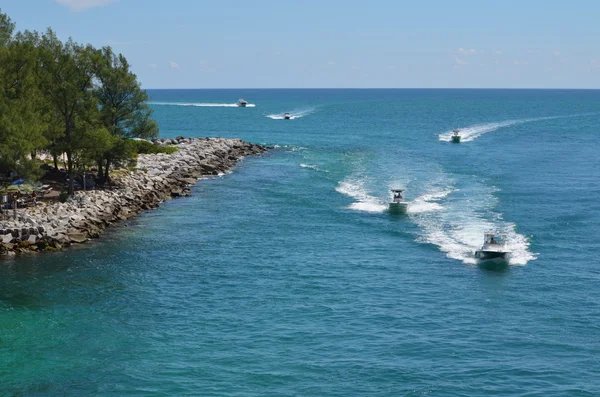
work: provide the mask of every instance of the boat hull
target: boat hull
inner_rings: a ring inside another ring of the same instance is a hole
[[[408,208],[408,203],[406,202],[398,202],[396,203],[390,203],[389,206],[389,212],[394,213],[406,213]]]
[[[245,103],[238,103],[237,106],[240,107],[245,107],[248,105]]]
[[[508,262],[510,258],[510,252],[490,250],[477,250],[475,253],[475,257],[480,261]]]
[[[459,136],[452,136],[451,141],[454,143],[460,143],[461,139],[461,137]]]

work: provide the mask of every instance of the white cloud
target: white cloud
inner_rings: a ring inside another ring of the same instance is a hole
[[[169,64],[172,69],[179,69],[180,67],[180,65],[178,63],[171,61],[170,60]]]
[[[327,64],[330,65],[334,65],[337,63],[334,61],[328,61]]]
[[[463,48],[459,48],[458,51],[460,54],[467,55],[476,54],[477,52],[478,51],[472,48],[470,49]]]
[[[107,5],[117,0],[56,0],[56,2],[64,6],[69,7],[73,11],[83,11],[90,8],[98,7]]]
[[[358,70],[361,68],[359,66],[353,65],[352,68],[354,70]]]
[[[500,55],[504,53],[500,50],[496,50],[495,53],[496,55]]]
[[[600,67],[600,62],[598,60],[594,59],[595,60],[591,60],[590,63],[593,68],[597,68]]]
[[[455,58],[455,64],[458,65],[466,65],[467,63],[467,62],[461,59],[457,58]]]
[[[560,54],[560,51],[554,51],[551,53],[555,56],[560,56],[561,52]]]
[[[149,64],[149,68],[150,67],[153,69],[157,69],[158,67],[158,65],[153,63],[154,64]]]
[[[390,65],[386,67],[388,68],[386,69],[391,70],[395,70],[396,68],[396,66]]]
[[[528,65],[528,61],[513,60],[513,64],[516,65]]]

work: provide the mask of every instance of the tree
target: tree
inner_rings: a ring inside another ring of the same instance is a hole
[[[2,11],[0,8],[0,47],[6,47],[11,40],[12,39],[12,35],[14,31],[15,25],[7,15],[2,13]]]
[[[60,127],[60,134],[54,143],[54,151],[60,153],[65,153],[67,160],[67,171],[69,179],[69,195],[74,192],[74,157],[76,153],[86,141],[85,134],[94,129],[98,122],[98,103],[93,92],[94,60],[98,53],[91,45],[85,46],[79,45],[70,39],[64,44],[58,39],[53,31],[49,29],[41,38],[39,48],[39,62],[40,84],[41,88],[53,117]]]
[[[78,168],[80,168],[83,172],[83,187],[86,188],[86,171],[88,167],[96,164],[98,158],[102,156],[104,152],[110,149],[113,144],[113,136],[103,127],[89,130],[79,138],[81,139],[78,145],[78,149],[74,154],[74,160]]]
[[[103,47],[96,59],[95,73],[97,80],[95,91],[100,107],[100,118],[105,128],[115,137],[121,138],[121,142],[116,139],[112,148],[98,161],[99,177],[105,181],[108,180],[110,166],[117,161],[122,160],[124,156],[130,156],[131,147],[122,138],[140,137],[138,138],[151,138],[158,135],[158,125],[151,117],[152,111],[147,104],[148,97],[146,92],[142,90],[135,74],[130,71],[130,67],[125,57],[121,54],[115,54],[110,47]]]
[[[36,62],[36,49],[34,43],[29,40],[23,40],[20,34],[15,39],[8,42],[4,47],[0,47],[0,167],[4,172],[8,169],[15,171],[21,176],[30,177],[38,177],[39,169],[35,153],[47,143],[43,135],[43,119],[40,109],[41,100],[35,72]],[[0,14],[0,32],[5,32],[6,19],[4,14]],[[0,40],[6,36],[0,33]]]
[[[97,164],[101,179],[108,180],[110,167],[123,163],[134,154],[136,146],[129,138],[134,137],[150,138],[158,134],[157,124],[151,117],[152,112],[147,104],[148,96],[141,87],[124,56],[115,54],[109,46],[101,50],[75,43],[72,39],[62,42],[50,28],[43,34],[27,31],[14,34],[15,26],[9,17],[0,11],[0,171],[14,170],[24,176],[33,176],[40,171],[36,153],[41,149],[47,149],[54,158],[54,166],[58,168],[57,158],[64,153],[67,157],[66,165],[69,181],[69,195],[74,191],[74,173],[78,166],[86,167],[92,162]]]

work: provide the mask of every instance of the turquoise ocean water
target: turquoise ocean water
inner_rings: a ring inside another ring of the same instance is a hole
[[[599,157],[600,91],[522,90],[150,90],[162,137],[189,136],[235,137],[276,147],[260,158],[248,158],[229,174],[199,182],[190,198],[174,200],[108,232],[99,241],[59,253],[0,262],[0,396],[422,396],[594,396],[600,394],[600,236],[600,161]],[[472,256],[487,229],[505,232],[514,256],[509,266],[489,268],[477,265]],[[385,211],[391,188],[403,187],[411,204],[407,216],[393,216]],[[451,129],[463,128],[464,142],[458,145],[448,142]],[[240,96],[254,105],[245,109],[233,106]],[[282,112],[291,112],[293,120],[282,120]]]

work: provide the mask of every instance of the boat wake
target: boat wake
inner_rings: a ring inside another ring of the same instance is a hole
[[[407,213],[411,214],[415,214],[433,211],[441,211],[444,207],[438,203],[442,199],[449,195],[453,190],[448,190],[442,191],[435,193],[425,194],[413,200],[409,205]]]
[[[531,122],[555,119],[581,116],[583,115],[568,115],[566,116],[557,116],[533,118],[514,120],[509,120],[498,122],[472,125],[468,127],[460,128],[461,142],[467,142],[472,141],[485,134],[503,128],[512,126]],[[441,141],[450,142],[453,134],[453,129],[439,134],[439,140]]]
[[[297,110],[288,112],[290,116],[291,117],[288,118],[292,120],[301,118],[315,112],[317,110],[314,108],[308,108],[310,109]],[[284,113],[278,114],[274,114],[266,115],[266,118],[267,117],[274,120],[284,120],[285,118],[285,111]]]
[[[318,166],[317,165],[301,163],[300,166],[300,167],[310,169],[321,172],[328,173],[329,171],[322,169]]]
[[[452,180],[445,183],[436,183],[425,188],[425,193],[409,201],[407,216],[419,229],[415,239],[419,242],[436,245],[448,257],[469,264],[477,264],[474,252],[482,245],[484,232],[493,231],[506,236],[507,247],[512,253],[509,265],[524,265],[537,257],[529,251],[529,241],[526,237],[516,232],[516,225],[503,219],[502,215],[494,211],[497,201],[494,195],[496,189],[475,181],[464,181],[459,189]],[[370,213],[383,213],[388,211],[388,197],[381,198],[370,193],[366,186],[367,179],[354,176],[339,182],[336,191],[355,200],[345,208],[356,211]]]
[[[174,106],[195,107],[240,107],[235,103],[193,103],[171,102],[147,102],[151,105],[160,106]],[[245,107],[254,107],[257,105],[248,103]]]
[[[357,200],[351,204],[346,208],[358,211],[373,213],[381,213],[387,210],[388,205],[378,198],[370,195],[360,180],[352,179],[348,179],[339,183],[335,190],[342,194]]]
[[[497,202],[493,194],[495,189],[477,184],[469,188],[456,189],[448,188],[421,196],[414,201],[432,205],[435,210],[417,211],[409,209],[410,218],[420,227],[422,232],[416,240],[435,245],[450,258],[460,260],[468,264],[477,264],[474,255],[474,251],[482,246],[484,232],[493,231],[506,236],[507,247],[512,253],[509,265],[524,265],[529,261],[537,258],[528,250],[529,242],[526,237],[516,232],[516,227],[514,223],[504,221],[501,214],[492,211]]]

